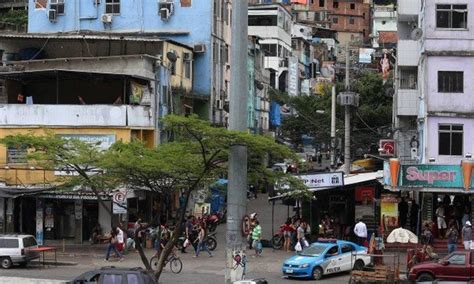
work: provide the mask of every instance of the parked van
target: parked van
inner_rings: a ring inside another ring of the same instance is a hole
[[[30,251],[30,249],[39,247],[36,240],[32,235],[15,235],[0,235],[0,266],[5,269],[11,268],[12,264],[18,264],[21,266],[25,266],[31,260],[39,258],[39,253]]]

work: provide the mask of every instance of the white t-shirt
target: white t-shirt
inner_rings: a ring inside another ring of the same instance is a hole
[[[124,232],[119,228],[116,229],[118,230],[117,237],[117,242],[120,243],[124,243]]]
[[[362,222],[358,222],[355,226],[354,228],[354,232],[356,235],[357,236],[361,238],[367,238],[367,229],[366,225]]]

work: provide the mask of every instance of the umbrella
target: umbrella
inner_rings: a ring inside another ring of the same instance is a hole
[[[418,238],[415,234],[408,230],[403,228],[397,228],[392,231],[387,238],[387,243],[414,243],[414,244],[418,243]]]

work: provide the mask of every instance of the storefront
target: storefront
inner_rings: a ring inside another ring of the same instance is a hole
[[[384,187],[389,190],[396,192],[403,192],[418,203],[420,207],[418,219],[418,226],[416,231],[419,231],[421,225],[425,221],[432,221],[436,222],[436,209],[443,204],[445,208],[446,224],[452,220],[457,222],[458,226],[462,226],[460,221],[465,213],[472,217],[474,205],[473,189],[474,179],[472,174],[473,164],[471,161],[464,161],[459,165],[417,164],[419,165],[401,165],[398,159],[391,159],[384,166]]]

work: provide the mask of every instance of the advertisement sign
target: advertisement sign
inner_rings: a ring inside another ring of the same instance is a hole
[[[43,227],[43,200],[39,199],[37,199],[36,202],[36,238],[38,245],[43,245],[44,238]]]
[[[110,148],[116,141],[116,137],[115,134],[58,134],[59,137],[66,140],[72,139],[76,139],[89,144],[97,145],[98,149],[102,150],[106,150]]]
[[[402,165],[401,168],[399,182],[400,186],[407,187],[430,187],[453,188],[463,188],[463,176],[461,172],[461,167],[456,165],[434,165],[424,164],[422,165]]]
[[[118,191],[114,193],[112,198],[113,204],[113,214],[126,214],[127,212],[127,202],[126,193],[123,191]]]
[[[289,57],[288,60],[288,94],[291,96],[298,96],[299,92],[299,69],[298,65],[299,65],[297,57]]]
[[[384,150],[380,151],[380,156],[388,156],[393,157],[395,153],[395,140],[391,139],[383,139],[379,141],[379,148]]]
[[[375,50],[371,48],[360,48],[359,51],[359,63],[364,63],[368,64],[372,63],[372,54],[374,54]]]
[[[387,234],[393,230],[393,229],[398,228],[398,200],[396,195],[388,194],[381,194],[381,226],[382,232]]]
[[[320,173],[316,174],[306,175],[296,176],[301,179],[302,179],[305,185],[309,188],[332,187],[337,187],[342,186],[344,185],[343,180],[343,172],[332,172],[330,173]]]

